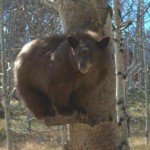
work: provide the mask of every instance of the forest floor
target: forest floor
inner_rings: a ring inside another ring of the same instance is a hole
[[[37,131],[37,132],[20,133],[15,136],[13,136],[13,149],[11,150],[62,150],[60,141],[62,140],[59,133],[55,131],[40,131],[42,132]],[[131,128],[132,129],[130,137],[129,136],[129,141],[131,150],[150,150],[150,145],[146,147],[145,144],[144,130],[143,132],[141,126],[144,126],[142,125],[140,126],[135,123],[131,125]],[[7,150],[6,147],[6,143],[5,136],[0,133],[0,150]],[[134,127],[134,132],[133,129]]]
[[[31,140],[27,142],[21,142],[23,141],[19,142],[19,140],[16,144],[16,146],[13,146],[13,150],[61,150],[63,149],[59,146],[57,145],[59,144],[49,142],[48,140],[47,142],[41,141],[40,142],[36,139],[32,139],[34,140]],[[130,145],[130,149],[133,150],[150,150],[150,146],[149,145],[146,149],[145,145],[145,141],[144,138],[139,136],[139,137],[136,136],[134,137],[129,138]],[[7,150],[6,146],[5,145],[7,144],[3,143],[6,141],[1,141],[0,148],[0,150]]]
[[[11,150],[62,150],[62,143],[67,141],[66,140],[67,136],[66,134],[64,135],[62,131],[63,130],[58,129],[58,128],[59,127],[50,129],[44,126],[40,123],[33,120],[32,124],[32,128],[31,132],[27,131],[26,123],[20,120],[25,120],[25,118],[20,118],[17,120],[11,120],[12,138],[12,145],[13,149]],[[135,101],[133,100],[128,103],[128,113],[130,117],[129,136],[130,150],[150,150],[150,144],[147,146],[145,146],[145,120],[144,113],[145,115],[144,102],[142,101]],[[5,123],[3,119],[0,119],[0,150],[6,150],[6,145],[5,126],[4,122]],[[66,127],[65,129],[65,134],[66,132]]]
[[[54,142],[50,141],[38,140],[41,139],[37,136],[36,136],[33,138],[30,137],[28,141],[24,140],[26,141],[17,141],[17,142],[13,144],[13,150],[62,150],[61,146],[59,146],[59,145],[56,141]],[[150,145],[147,147],[145,147],[145,139],[141,136],[131,136],[133,137],[129,138],[130,148],[132,150],[150,150]],[[1,141],[0,139],[0,150],[7,150],[5,140]]]
[[[27,131],[23,125],[21,129],[20,126],[15,126],[15,125],[13,121],[12,120],[12,125],[11,130],[12,129],[11,133],[12,141],[12,150],[61,150],[62,142],[62,135],[60,131],[60,127],[54,127],[49,129],[42,125],[42,123],[35,121],[32,122],[32,129],[31,131]],[[4,126],[4,120],[2,119],[0,119],[0,150],[7,150],[6,145],[6,138]],[[16,125],[20,123],[16,123],[15,121]],[[14,128],[12,128],[12,127],[16,127]],[[14,129],[14,131],[12,130]]]
[[[150,150],[150,144],[146,146],[145,145],[145,138],[144,138],[141,136],[131,136],[133,137],[129,138],[130,148],[130,150]]]
[[[146,120],[145,113],[145,103],[144,96],[140,93],[136,93],[138,94],[134,94],[130,97],[128,97],[127,108],[128,108],[127,113],[130,117],[129,130],[129,136],[130,150],[150,150],[150,143],[148,145],[144,144],[146,143],[145,132],[145,124]],[[150,129],[150,125],[149,123],[149,127]],[[150,138],[149,141],[150,142]],[[150,108],[149,109],[150,111]],[[149,133],[150,135],[150,132]]]
[[[47,134],[49,133],[47,130],[47,133],[37,133],[33,132],[27,133],[21,133],[20,135],[14,136],[13,135],[12,144],[13,142],[12,146],[12,150],[60,150],[62,149],[60,143],[59,145],[59,141],[54,140],[56,139],[51,139],[51,137]],[[0,150],[7,150],[6,146],[6,142],[5,138],[1,139],[0,140]]]

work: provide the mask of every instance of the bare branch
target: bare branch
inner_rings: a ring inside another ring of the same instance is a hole
[[[131,25],[132,25],[133,22],[130,20],[129,21],[123,22],[117,27],[116,28],[113,24],[113,31],[121,30],[119,31],[121,31],[127,28]]]
[[[47,126],[62,125],[68,124],[81,123],[85,123],[86,121],[82,118],[80,118],[73,116],[68,117],[64,116],[57,116],[55,117],[47,118],[45,119],[45,123]]]

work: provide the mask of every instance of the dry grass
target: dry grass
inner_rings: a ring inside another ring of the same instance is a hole
[[[133,136],[129,138],[129,141],[131,150],[150,150],[150,144],[147,146],[145,146],[145,138],[143,137],[137,136]]]
[[[13,147],[13,150],[62,150],[60,146],[55,146],[51,144],[43,142],[39,142],[41,143],[34,141],[35,142],[31,141],[33,142],[28,142],[16,144],[18,145],[15,147]],[[7,150],[7,148],[5,147],[1,147],[0,150]]]
[[[61,150],[63,149],[59,146],[54,142],[55,143],[48,142],[44,142],[40,141],[42,142],[37,141],[33,140],[35,141],[25,142],[21,142],[16,144],[18,145],[12,149],[15,150]],[[150,143],[146,148],[145,143],[145,139],[144,137],[136,136],[132,136],[134,137],[130,137],[129,140],[130,146],[130,150],[150,150]],[[0,150],[7,150],[6,147],[1,147]]]

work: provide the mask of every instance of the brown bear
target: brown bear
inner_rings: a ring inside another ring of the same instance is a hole
[[[38,39],[32,41],[23,47],[17,58],[15,62],[14,73],[14,78],[16,89],[19,95],[24,102],[26,106],[33,114],[36,118],[40,119],[44,119],[47,117],[53,117],[58,114],[63,115],[71,115],[75,112],[86,113],[86,100],[95,90],[95,89],[100,87],[103,81],[107,75],[110,67],[111,59],[111,54],[109,46],[110,38],[106,36],[102,38],[96,33],[91,31],[87,31],[85,32],[81,32],[74,35],[52,35],[49,37]]]

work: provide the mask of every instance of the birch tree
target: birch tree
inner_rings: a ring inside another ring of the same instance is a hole
[[[144,61],[144,85],[145,91],[144,89],[145,99],[145,144],[148,145],[149,143],[149,124],[150,126],[149,121],[150,123],[149,118],[149,84],[148,73],[148,69],[147,54],[145,48],[143,51],[144,55],[143,53]],[[147,38],[143,38],[143,42],[142,43],[143,47],[145,47],[145,39]]]
[[[7,94],[7,74],[6,70],[7,68],[5,56],[6,53],[5,53],[3,45],[3,0],[1,0],[0,3],[0,21],[1,19],[0,26],[0,44],[1,58],[2,74],[2,99],[4,106],[5,118],[6,130],[7,146],[7,150],[11,150],[12,147],[11,142],[10,126],[10,117],[9,112],[10,114],[9,107],[9,100]]]
[[[117,118],[117,122],[120,127],[120,143],[122,144],[118,145],[122,147],[119,148],[119,146],[118,149],[129,150],[128,135],[127,124],[127,120],[126,118],[127,116],[125,102],[125,79],[124,62],[124,51],[122,41],[122,37],[121,28],[123,28],[122,24],[124,23],[121,20],[121,11],[120,6],[121,8],[120,1],[121,0],[114,0],[113,2],[114,8],[113,6],[114,22],[114,35],[115,57],[116,75],[116,102]]]
[[[70,125],[70,141],[68,141],[66,145],[66,149],[71,150],[83,150],[87,149],[94,150],[114,150],[116,146],[118,136],[116,120],[115,97],[115,82],[114,67],[114,63],[112,60],[112,66],[110,66],[110,72],[108,78],[104,82],[104,84],[102,88],[95,91],[96,94],[85,102],[86,107],[90,117],[95,119],[99,118],[99,124],[93,127],[93,128],[85,124],[74,124]],[[112,36],[111,28],[111,24],[110,9],[108,6],[108,1],[104,0],[93,0],[89,1],[85,0],[78,1],[70,0],[62,0],[55,2],[47,0],[40,0],[42,4],[46,5],[46,6],[55,8],[59,12],[60,18],[62,22],[64,32],[68,34],[73,33],[79,30],[92,30],[98,32],[102,36],[107,35]],[[113,54],[113,49],[112,52]]]

